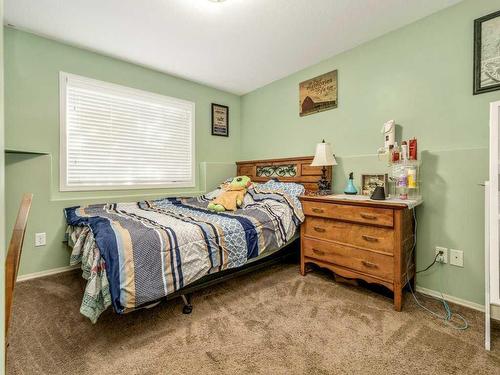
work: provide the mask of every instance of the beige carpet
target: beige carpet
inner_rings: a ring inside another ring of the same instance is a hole
[[[304,277],[299,276],[298,265],[279,266],[235,279],[194,295],[192,315],[182,315],[180,300],[120,317],[108,310],[94,326],[78,313],[83,284],[78,274],[71,273],[20,283],[16,291],[13,322],[8,357],[8,374],[207,374],[211,373],[250,374],[500,374],[500,339],[497,328],[494,340],[494,350],[490,353],[483,351],[483,316],[477,311],[454,307],[469,320],[470,328],[465,331],[453,331],[442,322],[430,317],[417,308],[408,294],[403,312],[394,312],[390,299],[367,289],[335,283],[329,273],[311,273]]]

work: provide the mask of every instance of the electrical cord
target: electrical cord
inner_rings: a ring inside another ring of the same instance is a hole
[[[411,249],[408,253],[408,256],[406,260],[406,279],[412,295],[417,305],[427,312],[433,316],[437,318],[445,321],[445,323],[454,329],[460,330],[464,330],[468,328],[468,323],[466,319],[461,315],[457,313],[453,313],[450,307],[446,301],[441,291],[442,289],[442,273],[440,273],[440,291],[439,291],[441,298],[437,298],[429,295],[429,298],[436,300],[442,303],[445,312],[444,316],[437,312],[433,311],[422,304],[417,297],[412,287],[408,276],[409,274],[409,264],[416,247],[417,229],[417,225],[418,225],[416,217],[415,209],[413,209],[413,216],[415,225],[414,228],[414,240],[413,245]],[[432,264],[425,269],[417,272],[416,273],[427,271],[429,269],[437,262],[437,257],[441,254],[437,253]],[[462,321],[463,325],[458,325],[452,322],[453,317],[457,317],[458,319]]]
[[[416,274],[424,272],[428,270],[437,262],[437,258],[444,253],[442,252],[438,252],[440,253],[437,253],[433,261],[429,266],[422,270],[418,271],[416,271]]]

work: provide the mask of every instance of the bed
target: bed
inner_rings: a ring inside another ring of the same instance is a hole
[[[70,264],[75,265],[81,263],[82,275],[87,281],[80,312],[95,323],[101,313],[111,306],[119,315],[169,299],[181,296],[185,304],[183,311],[188,314],[192,309],[189,293],[236,275],[269,265],[278,261],[298,236],[298,228],[304,217],[298,196],[306,189],[315,189],[321,174],[320,168],[310,166],[312,157],[293,158],[237,162],[237,174],[250,176],[254,184],[247,192],[242,207],[234,212],[214,213],[207,210],[207,204],[221,192],[220,188],[199,197],[181,198],[166,198],[149,201],[98,204],[65,208],[65,214],[68,226],[68,242],[72,249]]]

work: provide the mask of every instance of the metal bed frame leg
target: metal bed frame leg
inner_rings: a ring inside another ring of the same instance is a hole
[[[185,294],[181,295],[181,296],[184,303],[183,310],[182,309],[183,314],[189,314],[191,313],[193,308],[191,304],[191,294]]]

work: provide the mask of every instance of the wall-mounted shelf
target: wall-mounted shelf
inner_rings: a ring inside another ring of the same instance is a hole
[[[47,155],[50,153],[48,152],[32,150],[25,150],[19,149],[5,148],[5,153],[8,154],[19,154],[38,155]]]

